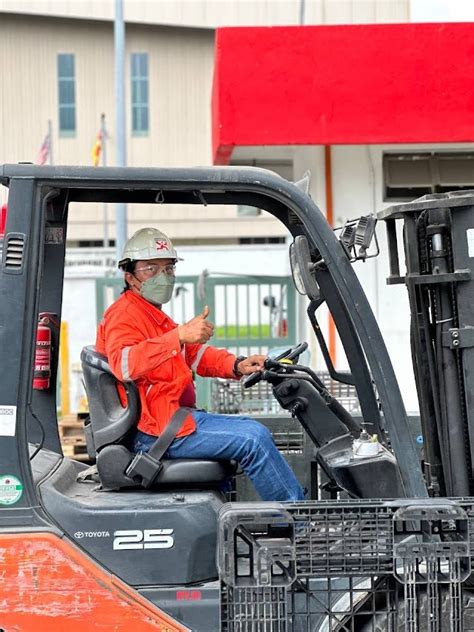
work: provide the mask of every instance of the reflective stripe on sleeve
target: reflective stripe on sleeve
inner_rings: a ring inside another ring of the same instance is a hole
[[[193,363],[190,368],[194,371],[196,371],[198,367],[202,357],[209,345],[205,344],[199,349],[199,350]]]
[[[129,354],[131,347],[127,347],[122,350],[121,369],[122,374],[124,382],[125,381],[130,381],[130,377],[128,360]]]

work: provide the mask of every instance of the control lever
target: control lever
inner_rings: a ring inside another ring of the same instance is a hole
[[[281,378],[280,374],[276,373],[275,371],[269,370],[264,370],[262,374],[262,379],[272,384],[277,384],[281,382]]]
[[[281,368],[281,366],[280,362],[274,359],[270,358],[266,358],[264,362],[264,365],[265,369],[271,370],[273,369],[277,370]]]

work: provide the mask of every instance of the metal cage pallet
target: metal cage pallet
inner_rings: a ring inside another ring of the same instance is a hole
[[[429,499],[410,501],[323,501],[288,504],[235,503],[224,506],[220,514],[218,561],[222,590],[221,629],[226,632],[466,632],[474,630],[474,591],[471,576],[474,554],[473,544],[474,500]]]
[[[273,396],[271,383],[261,381],[250,389],[245,389],[240,381],[219,379],[214,379],[211,383],[211,406],[216,413],[229,414],[245,413],[250,414],[281,414],[283,411]],[[337,398],[340,403],[352,414],[360,414],[360,408],[355,386],[342,383],[332,379],[328,372],[317,372],[318,376],[331,395]]]

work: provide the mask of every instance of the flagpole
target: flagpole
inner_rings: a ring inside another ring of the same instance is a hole
[[[107,135],[105,119],[105,113],[101,113],[101,124],[100,128],[101,132],[102,158],[102,166],[107,166],[106,151],[106,145]],[[104,235],[104,246],[106,249],[109,245],[108,217],[108,210],[107,203],[104,203],[103,208]]]
[[[49,164],[51,165],[55,164],[53,162],[53,151],[52,130],[52,122],[50,118],[48,121],[48,128],[49,148]]]
[[[117,167],[122,167],[126,166],[126,151],[125,132],[126,128],[125,119],[125,87],[124,83],[125,59],[125,29],[123,11],[123,0],[115,0],[114,40],[115,56],[115,92],[116,114],[116,161]],[[125,203],[118,203],[116,206],[116,243],[117,261],[121,258],[127,237],[127,208]]]

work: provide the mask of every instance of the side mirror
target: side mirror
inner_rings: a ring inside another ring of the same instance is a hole
[[[289,253],[290,255],[290,262],[292,274],[296,289],[300,294],[308,296],[310,300],[318,300],[320,296],[320,290],[313,274],[314,266],[311,258],[308,241],[306,237],[302,235],[297,235],[290,247]]]

